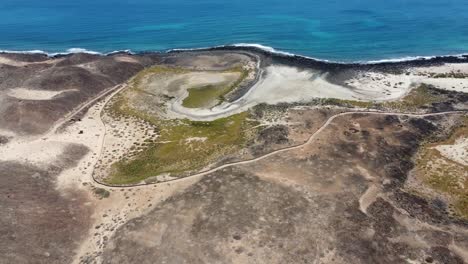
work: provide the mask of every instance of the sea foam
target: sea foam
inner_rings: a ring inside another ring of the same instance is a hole
[[[139,54],[140,53],[165,53],[191,51],[197,51],[232,48],[234,49],[251,48],[257,49],[272,54],[288,57],[296,57],[328,63],[347,64],[373,64],[392,63],[407,62],[425,60],[429,60],[437,58],[447,58],[452,57],[462,59],[468,59],[468,54],[453,54],[445,55],[423,56],[409,56],[398,58],[393,58],[377,60],[361,61],[336,61],[301,55],[279,50],[272,47],[256,43],[233,43],[235,44],[220,45],[208,47],[188,48],[180,48],[170,49],[163,51],[152,50],[144,51],[133,51],[128,49],[122,50],[117,50],[105,53],[81,48],[70,48],[62,52],[54,52],[50,53],[42,50],[29,50],[25,51],[9,50],[0,50],[0,53],[27,54],[43,54],[51,57],[68,55],[70,54],[83,53],[97,55],[111,55],[117,53]]]

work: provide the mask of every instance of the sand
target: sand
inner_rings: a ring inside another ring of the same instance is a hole
[[[16,140],[11,142],[0,148],[0,161],[15,161],[27,163],[37,166],[41,168],[47,168],[47,166],[55,161],[64,150],[67,144],[63,142],[59,141],[41,141],[39,140],[31,142],[20,140]]]
[[[0,64],[4,64],[6,65],[18,67],[22,67],[33,64],[54,64],[59,62],[63,60],[63,58],[54,59],[44,60],[46,61],[32,62],[26,62],[14,60],[1,56],[0,57]]]
[[[24,88],[13,88],[15,89],[10,89],[7,93],[8,96],[23,100],[51,100],[55,97],[61,94],[69,92],[73,92],[77,91],[76,89],[72,89],[57,91],[39,90]]]
[[[141,150],[139,144],[148,140],[156,140],[158,136],[155,127],[149,123],[132,117],[124,117],[116,118],[108,115],[104,110],[101,117],[106,125],[106,135],[103,140],[99,155],[100,159],[95,166],[94,177],[101,181],[107,176],[110,168],[113,163],[125,157],[130,157],[132,152],[140,152]]]
[[[466,136],[465,138],[461,138],[457,139],[453,145],[439,145],[435,147],[442,155],[451,160],[466,166],[468,166],[468,139]]]
[[[334,98],[346,100],[377,101],[393,100],[403,97],[411,88],[411,82],[408,78],[404,79],[400,75],[396,75],[372,73],[363,74],[349,81],[348,87],[330,83],[326,79],[328,75],[312,70],[301,70],[295,67],[275,65],[267,67],[264,71],[263,75],[256,84],[255,83],[246,94],[236,101],[231,103],[224,103],[210,109],[188,109],[183,107],[179,101],[175,101],[170,107],[170,111],[176,114],[180,117],[185,117],[196,120],[213,120],[217,118],[228,116],[232,114],[241,112],[261,103],[272,104],[285,103],[308,102],[316,98]],[[387,86],[389,81],[392,87]]]
[[[412,68],[410,71],[414,73],[424,74],[435,73],[443,73],[455,72],[464,73],[468,73],[468,64],[466,63],[444,63],[446,64],[436,66],[424,67],[420,67]]]
[[[140,62],[132,57],[128,56],[116,56],[113,58],[117,61],[122,62],[134,63],[138,63]]]
[[[357,94],[356,99],[364,101],[382,101],[395,100],[400,98],[407,94],[411,88],[413,82],[409,76],[403,75],[389,74],[373,72],[366,72],[359,74],[345,83],[352,88],[355,92]],[[335,97],[334,98],[344,99],[345,98]]]
[[[456,64],[447,63],[439,66],[425,67],[412,68],[410,71],[411,75],[411,80],[416,83],[424,83],[433,85],[437,88],[462,92],[468,93],[468,78],[436,78],[431,77],[431,74],[442,74],[453,73],[464,74],[468,77],[468,63],[464,63]]]

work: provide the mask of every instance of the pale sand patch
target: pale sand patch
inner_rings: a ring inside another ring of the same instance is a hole
[[[468,78],[463,79],[459,78],[430,78],[422,76],[417,76],[413,78],[412,77],[413,82],[419,83],[423,83],[432,85],[437,88],[445,90],[456,91],[461,92],[468,93]]]
[[[6,136],[9,137],[14,137],[18,135],[12,131],[0,128],[0,135]]]
[[[26,62],[13,60],[2,56],[0,56],[0,64],[3,64],[17,67],[21,67],[33,64],[52,64],[57,63],[63,60],[63,58],[55,59],[51,59],[43,61],[35,62]]]
[[[186,138],[185,141],[188,145],[189,144],[193,142],[205,142],[207,139],[207,137],[188,137],[190,138]]]
[[[9,160],[30,163],[41,167],[52,164],[57,158],[57,157],[62,154],[67,145],[72,144],[79,144],[84,145],[90,149],[89,153],[80,161],[76,167],[68,169],[61,173],[57,179],[57,183],[58,189],[67,188],[85,182],[91,182],[91,174],[93,167],[91,164],[97,160],[97,155],[100,145],[100,141],[104,135],[104,128],[100,125],[99,112],[104,103],[100,102],[90,108],[91,115],[87,115],[77,122],[69,126],[64,132],[59,134],[49,133],[40,137],[17,137],[3,146],[0,146],[0,160]]]
[[[428,84],[440,89],[462,92],[468,93],[468,78],[433,78],[428,74],[455,73],[461,73],[468,74],[468,63],[464,63],[462,64],[446,64],[439,66],[411,68],[408,72],[408,74],[391,74],[371,72],[365,72],[346,82],[346,84],[355,88],[357,93],[362,95],[360,99],[363,100],[377,100],[375,101],[392,100],[400,98],[409,92],[411,87],[415,87],[419,84]],[[380,92],[382,96],[375,96],[379,94]],[[335,97],[341,99],[343,98]]]
[[[25,65],[20,62],[9,59],[4,57],[0,57],[0,64],[3,64],[13,66],[22,66]]]
[[[368,188],[364,193],[359,199],[359,205],[361,212],[367,214],[367,208],[379,197],[380,189],[380,184],[376,184],[375,181],[376,181],[376,177],[372,175],[370,171],[363,167],[359,165],[358,164],[357,168],[359,172],[366,180],[370,181]],[[360,123],[354,123],[355,127],[360,127]]]
[[[316,72],[305,70],[300,70],[294,67],[280,66],[269,66],[266,70],[266,77],[259,80],[259,82],[252,87],[251,92],[247,94],[246,100],[248,104],[268,103],[270,104],[300,102],[301,101],[309,101],[314,98],[324,98],[339,97],[345,99],[353,99],[354,94],[351,90],[344,87],[332,84],[324,80],[324,76]]]
[[[371,72],[366,72],[360,74],[354,78],[351,79],[346,82],[347,85],[353,87],[354,92],[357,94],[357,98],[364,101],[382,101],[399,99],[408,93],[413,82],[409,76]],[[345,98],[335,97],[334,98],[343,99]]]
[[[411,80],[416,83],[423,83],[430,84],[436,87],[441,89],[450,90],[468,93],[468,78],[431,78],[429,74],[440,74],[457,73],[468,74],[468,63],[464,63],[456,64],[447,63],[442,65],[437,66],[425,67],[419,67],[413,68],[409,71],[411,74]]]
[[[311,70],[301,70],[297,68],[285,66],[269,66],[266,70],[266,77],[261,79],[251,90],[253,91],[248,94],[248,101],[272,104],[286,102],[286,103],[293,102],[309,101],[315,98],[334,98],[346,100],[362,100],[366,101],[371,100],[379,101],[396,99],[405,95],[411,87],[411,81],[403,75],[384,74],[371,72],[359,75],[355,78],[348,81],[347,85],[353,87],[351,88],[330,83],[326,79],[328,75],[319,73]]]
[[[23,100],[50,100],[54,98],[56,96],[63,93],[72,92],[76,92],[77,90],[76,89],[72,89],[57,91],[40,90],[36,90],[25,88],[13,88],[15,89],[10,89],[7,93],[8,96]]]
[[[81,118],[81,121],[73,123],[65,129],[62,133],[49,135],[48,140],[55,140],[85,145],[89,150],[88,154],[73,168],[71,168],[62,172],[57,179],[57,188],[60,190],[65,190],[72,187],[82,187],[82,183],[93,184],[92,174],[95,164],[98,160],[102,142],[105,130],[100,119],[100,111],[105,103],[99,102],[89,109],[86,115]]]
[[[162,82],[163,86],[167,91],[169,95],[179,98],[180,105],[183,101],[183,99],[187,98],[189,94],[188,89],[193,88],[198,88],[211,85],[216,86],[221,85],[226,85],[233,82],[241,76],[238,72],[227,72],[223,73],[211,72],[192,72],[187,74],[177,75],[172,77]]]
[[[378,186],[374,184],[370,185],[363,195],[359,198],[359,204],[361,212],[367,214],[367,209],[377,198],[380,190]]]
[[[63,142],[57,141],[43,141],[39,140],[31,142],[23,140],[13,140],[0,148],[0,160],[5,161],[15,161],[32,164],[41,168],[44,168],[56,161],[60,154],[62,154],[65,148],[69,144]]]
[[[330,83],[326,79],[328,75],[310,70],[301,70],[294,67],[275,65],[267,67],[258,82],[252,86],[244,96],[236,101],[231,103],[226,102],[218,106],[208,109],[190,109],[184,108],[181,104],[181,100],[177,100],[170,105],[169,110],[173,113],[175,117],[186,117],[196,120],[212,120],[244,111],[258,104],[264,103],[269,104],[304,102],[308,102],[316,98],[334,98],[346,100],[379,101],[398,99],[409,92],[411,85],[411,81],[408,76],[373,73],[367,73],[350,80],[348,84],[351,88]],[[391,88],[388,86],[390,81]]]
[[[162,91],[167,93],[168,95],[177,97],[183,100],[188,94],[187,90],[190,88],[207,86],[208,85],[217,85],[225,83],[234,82],[239,76],[239,72],[226,72],[222,73],[216,72],[191,72],[187,73],[173,75],[166,77],[157,77],[156,81],[151,80],[152,77],[150,76],[147,83],[147,88],[144,90],[150,91],[155,93]]]
[[[185,84],[183,86],[184,88],[188,88],[192,87],[210,85],[214,85],[225,82],[229,81],[233,81],[239,77],[239,73],[237,72],[214,73],[207,72],[201,73],[196,72],[194,73],[190,73],[186,78]]]
[[[468,166],[468,138],[458,138],[453,145],[439,145],[435,147],[441,154],[442,155],[447,158],[463,165]]]
[[[420,67],[412,68],[410,72],[424,74],[435,73],[437,74],[455,72],[465,73],[468,74],[468,63],[447,63],[445,64],[436,66],[426,67]]]
[[[127,56],[115,56],[114,59],[115,60],[119,62],[138,63],[139,63],[139,61],[131,57]]]

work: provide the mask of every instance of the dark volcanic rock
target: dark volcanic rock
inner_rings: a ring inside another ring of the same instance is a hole
[[[267,128],[261,131],[260,132],[257,139],[266,145],[277,144],[286,144],[288,141],[288,133],[289,135],[288,127],[281,125],[276,125]]]
[[[0,263],[70,263],[79,244],[86,234],[90,224],[91,211],[86,205],[86,194],[71,190],[67,192],[67,197],[62,196],[55,188],[55,178],[62,170],[75,165],[77,160],[84,156],[88,150],[80,145],[70,145],[60,157],[48,169],[42,169],[25,164],[5,161],[0,162],[0,212],[0,233],[2,238],[0,242]]]
[[[81,53],[59,57],[62,60],[55,63],[47,63],[32,64],[21,67],[2,65],[0,72],[0,90],[23,88],[35,90],[70,91],[58,95],[48,100],[26,100],[9,97],[4,98],[0,110],[0,127],[22,134],[38,134],[46,131],[58,120],[92,98],[127,80],[145,67],[154,63],[157,59],[153,56],[144,57],[140,60],[141,56],[134,56],[130,62],[118,60],[111,56],[104,56]],[[39,59],[30,59],[34,61]]]

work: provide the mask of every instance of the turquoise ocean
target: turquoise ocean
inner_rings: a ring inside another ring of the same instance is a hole
[[[106,53],[121,50],[130,50],[134,52],[199,48],[240,43],[259,44],[281,51],[326,60],[346,62],[404,59],[417,56],[432,56],[468,54],[468,0],[259,0],[46,0],[0,0],[0,51],[41,51],[49,53],[70,52],[84,50]]]

